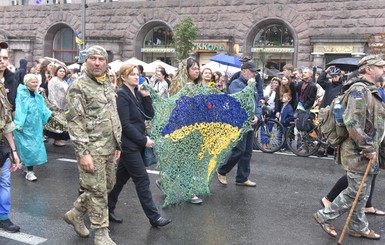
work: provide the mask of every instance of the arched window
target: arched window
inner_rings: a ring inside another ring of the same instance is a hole
[[[156,60],[160,60],[171,65],[174,57],[175,49],[169,46],[172,42],[173,34],[172,30],[168,26],[159,24],[151,28],[150,28],[146,34],[143,42],[141,52],[142,50],[143,62],[150,63]]]
[[[290,33],[289,28],[283,24],[279,23],[270,23],[257,30],[253,43],[252,51],[253,57],[257,64],[262,70],[265,73],[270,76],[276,76],[282,69],[285,64],[293,64],[294,60],[294,39],[292,33]]]
[[[67,27],[59,29],[54,36],[53,41],[52,57],[53,57],[67,64],[71,64],[76,62],[75,57],[76,56],[78,55],[77,46],[75,42],[75,35],[72,29],[68,27]]]

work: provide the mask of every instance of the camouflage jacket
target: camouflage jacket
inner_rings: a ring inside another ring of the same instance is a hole
[[[344,123],[345,124],[349,134],[349,138],[342,143],[340,147],[340,156],[338,160],[342,163],[346,171],[358,173],[364,173],[366,169],[369,159],[361,155],[361,153],[366,153],[377,152],[377,158],[371,169],[370,174],[375,174],[379,172],[380,147],[384,137],[385,123],[385,106],[381,98],[378,93],[377,87],[372,83],[362,78],[355,78],[347,84],[353,83],[358,81],[367,84],[367,86],[355,86],[348,95],[348,101],[343,115]]]
[[[0,81],[0,138],[1,140],[3,134],[6,134],[12,132],[15,128],[14,124],[12,120],[12,106],[8,100],[7,98],[7,94],[5,90],[4,84]]]
[[[97,81],[95,77],[89,74],[85,73],[71,84],[68,89],[66,97],[67,107],[66,116],[68,123],[68,131],[77,156],[80,157],[89,153],[92,155],[107,155],[114,154],[115,150],[120,150],[121,134],[121,125],[117,111],[116,100],[116,92],[107,76],[104,82]]]

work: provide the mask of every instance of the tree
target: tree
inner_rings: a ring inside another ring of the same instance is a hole
[[[196,38],[199,31],[199,30],[194,24],[191,18],[187,17],[180,23],[175,26],[173,32],[173,38],[172,45],[176,50],[176,59],[179,61],[188,58],[193,46],[193,42]]]

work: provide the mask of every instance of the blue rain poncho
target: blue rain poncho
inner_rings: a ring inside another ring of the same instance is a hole
[[[16,129],[14,132],[15,143],[22,163],[26,166],[35,166],[47,162],[47,155],[43,139],[43,127],[47,122],[50,117],[52,112],[47,107],[42,96],[36,92],[32,92],[24,85],[20,84],[17,90],[16,103],[17,104],[16,109],[14,122]]]

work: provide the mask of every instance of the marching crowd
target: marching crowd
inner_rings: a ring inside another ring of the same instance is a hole
[[[252,79],[256,82],[254,97],[254,116],[249,124],[256,125],[260,117],[262,105],[266,105],[272,113],[270,117],[279,121],[287,128],[294,119],[294,112],[299,109],[308,111],[327,107],[341,93],[354,82],[361,82],[363,86],[357,86],[350,92],[344,114],[344,122],[350,136],[338,148],[337,161],[341,163],[347,172],[336,184],[328,195],[319,200],[323,208],[315,213],[313,217],[326,233],[336,238],[337,233],[331,222],[351,207],[366,168],[371,166],[349,227],[350,236],[379,239],[379,235],[369,228],[365,214],[385,215],[383,211],[374,208],[371,203],[375,180],[382,159],[385,112],[384,73],[385,61],[376,56],[366,56],[358,63],[358,70],[347,76],[338,67],[330,66],[324,70],[320,68],[295,68],[289,64],[283,66],[283,76],[273,77],[266,86],[257,68],[249,57],[243,57],[241,71],[229,78],[226,74],[206,68],[200,70],[199,63],[191,57],[182,61],[175,77],[160,66],[156,68],[154,76],[147,78],[141,66],[123,64],[117,74],[108,69],[108,54],[102,46],[89,47],[86,54],[86,60],[79,73],[45,58],[27,72],[27,62],[23,58],[20,62],[20,68],[13,74],[8,68],[8,43],[0,42],[1,51],[0,56],[1,122],[2,148],[7,149],[1,160],[0,197],[0,228],[15,233],[21,229],[9,219],[10,203],[10,173],[21,167],[25,173],[26,181],[37,181],[33,168],[48,161],[43,140],[51,138],[54,145],[59,147],[65,145],[65,141],[71,139],[78,162],[80,181],[79,197],[74,201],[73,207],[64,216],[64,221],[71,225],[79,236],[88,237],[90,233],[82,218],[87,214],[95,234],[95,244],[115,244],[108,234],[109,221],[121,223],[122,219],[114,213],[119,195],[127,181],[132,178],[142,207],[152,226],[157,227],[168,225],[172,220],[161,216],[154,203],[149,187],[150,181],[143,162],[144,148],[152,148],[155,142],[146,135],[145,121],[153,117],[154,111],[150,94],[141,84],[148,83],[160,97],[167,98],[175,94],[187,84],[209,87],[230,94],[243,90]],[[253,147],[253,132],[249,131],[218,168],[216,173],[220,184],[227,185],[226,175],[237,165],[236,184],[240,186],[255,187],[256,183],[249,180],[251,159]],[[43,130],[45,125],[60,116],[64,116],[68,130]],[[193,195],[190,202],[196,204],[202,203],[202,199]],[[320,150],[318,156],[326,156],[328,148]]]

